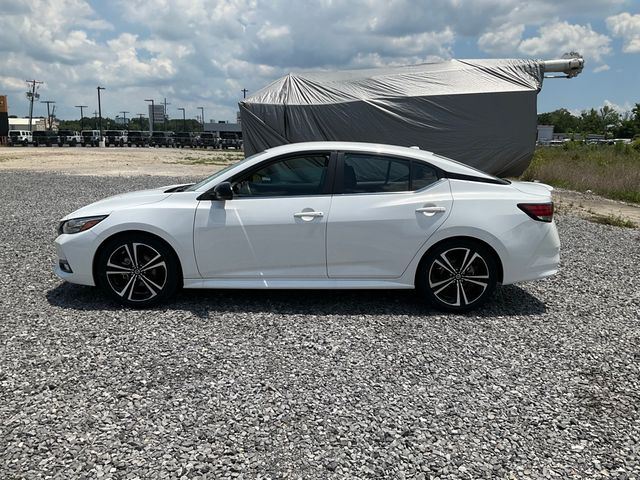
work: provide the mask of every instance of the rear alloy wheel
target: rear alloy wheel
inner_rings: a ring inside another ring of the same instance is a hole
[[[113,298],[126,305],[136,307],[146,307],[157,304],[165,300],[175,292],[178,284],[178,269],[174,254],[165,244],[155,238],[141,235],[133,234],[117,238],[110,242],[102,249],[98,262],[99,283]]]
[[[421,263],[419,269],[417,287],[422,296],[439,309],[454,312],[464,312],[475,308],[487,301],[494,291],[497,283],[497,266],[493,253],[481,244],[472,241],[462,240],[455,240],[442,244],[428,253]]]

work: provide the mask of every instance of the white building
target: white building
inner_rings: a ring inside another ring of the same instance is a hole
[[[9,118],[9,130],[29,130],[29,118]],[[32,120],[32,131],[42,131],[46,130],[46,125],[45,118],[38,118],[34,117]],[[54,130],[57,130],[58,123],[55,119],[52,126]]]
[[[542,144],[547,144],[553,140],[554,125],[537,125],[537,143]]]

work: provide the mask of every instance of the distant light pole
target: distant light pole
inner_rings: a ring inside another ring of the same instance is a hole
[[[153,133],[155,124],[155,104],[153,99],[145,99],[146,102],[150,102],[152,107],[149,123],[150,127],[150,132]]]
[[[101,103],[101,98],[100,91],[107,89],[104,87],[97,86],[98,105],[98,109],[99,119],[98,117],[99,125],[100,137],[100,141],[101,143],[103,139],[102,126]]]
[[[167,105],[171,105],[172,104],[168,103],[166,98],[164,98],[164,131],[167,131],[167,122],[168,118],[167,111]]]
[[[186,132],[186,125],[185,108],[177,108],[177,109],[182,111],[183,115],[183,132]]]
[[[131,112],[125,111],[124,111],[119,112],[123,114],[123,119],[125,127],[128,132],[129,129],[126,120],[126,114]]]
[[[241,91],[243,92],[243,98],[246,99],[246,95],[248,92],[249,91],[245,88],[244,87]]]
[[[198,107],[198,108],[201,112],[202,130],[204,132],[205,119],[204,112],[204,107],[200,106],[202,107]]]
[[[49,101],[42,101],[39,103],[43,103],[47,104],[47,116],[48,128],[47,128],[50,132],[52,129],[52,123],[50,109],[50,104],[55,104],[55,101],[51,101],[47,100]]]
[[[83,120],[84,116],[83,115],[83,110],[84,108],[88,108],[88,106],[84,105],[76,105],[75,107],[80,109],[81,118],[80,121],[80,127],[81,131],[84,129],[83,126],[84,125]]]
[[[144,130],[143,127],[144,114],[142,113],[138,113],[139,119],[140,129],[141,131]]]

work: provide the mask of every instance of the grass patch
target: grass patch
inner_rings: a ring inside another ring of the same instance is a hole
[[[569,143],[560,148],[548,147],[538,148],[529,167],[522,176],[522,180],[530,181],[537,180],[558,187],[581,191],[590,190],[602,196],[613,199],[636,203],[640,203],[640,150],[628,145],[586,145]]]
[[[595,223],[620,227],[627,228],[635,228],[638,226],[633,222],[620,216],[614,215],[593,215],[589,220]]]

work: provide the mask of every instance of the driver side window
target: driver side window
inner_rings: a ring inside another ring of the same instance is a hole
[[[233,186],[234,195],[241,198],[247,197],[294,196],[317,195],[323,193],[323,185],[327,174],[329,163],[329,154],[311,154],[302,156],[290,157],[270,164],[234,181]]]

